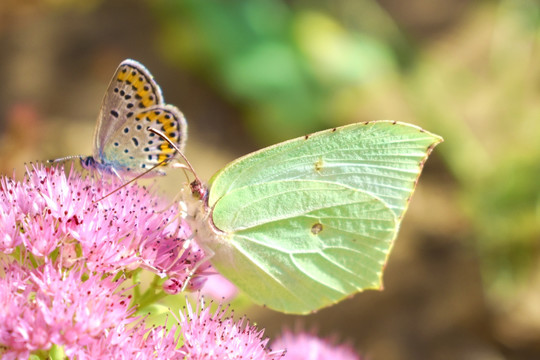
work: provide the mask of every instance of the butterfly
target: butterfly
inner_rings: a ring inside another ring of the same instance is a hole
[[[176,153],[174,149],[168,142],[148,131],[148,127],[160,129],[179,149],[183,149],[187,138],[187,123],[182,113],[173,105],[165,104],[160,88],[148,70],[141,64],[134,60],[128,59],[121,62],[116,70],[104,96],[98,118],[94,136],[93,155],[86,157],[79,156],[82,166],[87,169],[95,169],[102,173],[114,174],[120,178],[125,174],[134,175],[140,175],[162,162],[166,162],[172,159]],[[157,174],[163,174],[163,171],[156,171]],[[53,160],[60,161],[68,158]]]
[[[196,180],[182,190],[187,220],[191,227],[196,241],[209,255],[209,260],[216,269],[256,302],[281,312],[303,314],[326,307],[365,289],[381,289],[383,270],[424,163],[432,150],[443,139],[414,125],[389,121],[378,121],[347,125],[308,135],[268,147],[235,160],[216,173],[207,186]]]

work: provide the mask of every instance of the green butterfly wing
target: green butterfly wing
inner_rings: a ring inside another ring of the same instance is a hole
[[[218,230],[213,238],[199,240],[215,253],[211,260],[214,267],[257,302],[273,309],[289,313],[307,313],[332,304],[358,291],[380,288],[383,268],[424,162],[432,148],[443,139],[414,126],[395,122],[382,121],[343,126],[281,143],[237,159],[219,172],[212,179],[208,201],[213,224]]]

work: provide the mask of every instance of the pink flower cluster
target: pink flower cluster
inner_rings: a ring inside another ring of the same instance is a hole
[[[213,314],[202,305],[194,313],[188,305],[187,313],[180,313],[180,321],[168,331],[165,326],[147,328],[143,319],[133,316],[136,308],[130,307],[131,298],[125,289],[120,289],[125,279],[115,280],[110,276],[104,277],[97,275],[86,277],[83,271],[74,268],[69,272],[60,269],[48,262],[31,271],[25,266],[13,262],[4,266],[4,276],[0,278],[0,343],[4,351],[0,351],[3,359],[27,359],[30,354],[49,349],[54,345],[62,347],[66,357],[80,359],[186,359],[190,360],[215,359],[278,359],[283,352],[273,353],[264,348],[269,339],[262,339],[262,332],[246,324],[236,323],[230,318],[224,318],[224,311]],[[179,346],[180,341],[177,332],[183,337],[183,345]]]
[[[83,282],[84,271],[77,269],[66,272],[49,262],[32,269],[28,264],[4,263],[4,276],[0,278],[0,343],[6,348],[3,359],[28,358],[31,352],[49,349],[54,344],[63,346],[66,356],[82,359],[89,356],[87,347],[106,342],[109,348],[115,348],[114,343],[119,340],[111,330],[119,329],[137,319],[133,315],[135,308],[129,308],[131,298],[118,288],[124,281],[113,281],[112,276],[91,275]]]
[[[88,359],[181,359],[185,360],[222,359],[251,359],[274,360],[285,356],[283,351],[271,351],[267,346],[269,340],[245,319],[235,321],[221,305],[214,312],[201,301],[195,310],[189,305],[175,317],[176,322],[168,331],[165,325],[153,326],[148,324],[148,319],[137,315],[138,306],[154,305],[167,294],[175,294],[185,287],[193,289],[201,288],[209,271],[207,266],[198,266],[205,256],[190,238],[190,230],[181,217],[177,205],[165,203],[145,189],[133,184],[124,187],[115,179],[84,178],[72,170],[67,176],[62,168],[48,168],[38,165],[29,169],[22,182],[5,177],[0,178],[0,356],[4,359],[51,358]],[[296,344],[318,350],[333,360],[352,359],[337,347],[334,355],[328,342],[317,348],[317,339],[293,338],[287,334],[275,343],[277,348],[287,345],[291,350],[286,359],[297,359]],[[152,271],[162,288],[151,286],[143,293],[136,279],[142,269]]]
[[[284,351],[269,352],[266,347],[268,340],[262,338],[264,331],[249,325],[245,317],[236,322],[232,316],[226,316],[227,310],[220,305],[214,313],[201,302],[195,310],[188,304],[184,313],[180,312],[180,319],[179,323],[183,333],[183,345],[181,349],[187,359],[199,360],[212,359],[251,359],[272,360],[284,357]]]
[[[0,178],[0,253],[11,254],[21,245],[25,253],[37,259],[43,259],[57,251],[62,266],[71,266],[80,262],[91,272],[114,274],[124,271],[146,268],[161,276],[172,276],[182,281],[186,279],[193,267],[204,256],[192,241],[183,247],[190,235],[189,228],[179,215],[177,206],[170,204],[166,205],[145,189],[134,184],[126,186],[115,192],[122,185],[115,179],[105,181],[82,177],[72,170],[66,177],[63,169],[37,166],[30,169],[21,183],[6,177]]]

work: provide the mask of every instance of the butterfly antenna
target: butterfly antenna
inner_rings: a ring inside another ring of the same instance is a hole
[[[189,161],[177,145],[164,134],[160,131],[156,129],[149,127],[148,126],[147,130],[159,136],[169,143],[180,155],[183,159],[187,166],[188,170],[192,173],[195,178],[195,181],[200,184],[201,182],[196,173],[193,167]]]
[[[75,159],[81,159],[85,156],[79,155],[71,155],[73,156],[69,156],[55,159],[52,159],[45,161],[49,164],[56,163],[70,160]]]
[[[97,203],[101,201],[115,193],[125,187],[142,177],[149,173],[158,167],[166,163],[169,159],[165,159],[160,162],[149,169],[130,180],[106,195],[99,199],[93,202],[93,203]]]

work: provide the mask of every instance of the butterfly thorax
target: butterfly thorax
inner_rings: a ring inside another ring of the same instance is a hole
[[[193,183],[185,186],[181,189],[180,202],[184,207],[185,219],[188,223],[197,242],[206,252],[214,252],[216,248],[224,244],[224,234],[214,226],[211,215],[212,210],[208,205],[208,197],[205,195],[209,193],[207,186],[199,182],[195,188]]]

